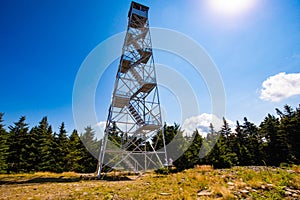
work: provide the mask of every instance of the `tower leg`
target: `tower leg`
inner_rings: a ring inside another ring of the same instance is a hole
[[[103,168],[104,162],[105,151],[107,143],[107,133],[105,132],[104,138],[103,138],[99,154],[98,165],[97,176],[99,180],[101,177],[101,173]]]

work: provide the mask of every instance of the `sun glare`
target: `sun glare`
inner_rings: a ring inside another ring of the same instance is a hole
[[[215,12],[220,13],[226,15],[237,15],[243,13],[244,13],[250,9],[254,4],[255,0],[208,0],[209,5]]]

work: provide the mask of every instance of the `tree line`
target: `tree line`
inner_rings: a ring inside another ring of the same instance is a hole
[[[175,124],[171,126],[164,125],[164,132],[166,145],[172,141],[174,148],[167,148],[168,155],[173,155],[177,152],[184,152],[173,164],[179,171],[199,165],[204,164],[212,165],[216,168],[225,168],[235,166],[262,165],[279,166],[284,163],[289,164],[300,164],[300,106],[294,110],[294,109],[287,105],[282,110],[276,109],[277,115],[268,114],[258,126],[251,122],[245,117],[242,122],[237,121],[234,130],[232,130],[225,118],[223,118],[223,125],[218,132],[211,123],[209,132],[204,138],[196,129],[191,137],[184,134],[179,125]],[[98,160],[90,154],[83,143],[84,143],[95,152],[99,153],[101,140],[97,140],[94,131],[90,126],[86,127],[84,133],[78,133],[75,129],[68,136],[64,123],[61,123],[58,133],[52,131],[52,127],[48,122],[47,117],[42,118],[38,125],[30,128],[26,122],[26,118],[23,116],[6,130],[3,121],[3,113],[0,113],[0,173],[14,173],[44,171],[57,172],[72,171],[84,173],[96,172]],[[159,141],[154,145],[157,150],[163,147],[162,134],[161,130],[153,139],[153,141]],[[108,137],[112,137],[116,140],[122,136],[114,132]],[[157,137],[162,139],[157,140]]]
[[[95,172],[97,163],[97,159],[94,158],[84,146],[81,140],[87,140],[93,143],[94,146],[99,146],[99,142],[95,138],[95,134],[91,127],[87,127],[84,133],[79,135],[75,129],[68,137],[64,123],[61,123],[58,133],[52,131],[52,127],[48,122],[47,117],[43,117],[39,124],[30,129],[26,121],[26,117],[22,116],[19,120],[12,125],[8,126],[8,130],[4,129],[3,118],[3,113],[0,113],[0,173],[16,173],[44,171],[57,172],[72,171],[86,173]]]
[[[216,168],[226,168],[234,166],[264,165],[271,166],[276,166],[292,164],[300,165],[300,106],[294,110],[291,106],[285,105],[283,111],[276,109],[277,116],[268,114],[258,126],[251,122],[245,117],[241,124],[238,120],[233,131],[224,117],[223,120],[223,124],[220,131],[216,131],[211,123],[210,127],[210,131],[205,138],[200,135],[197,130],[193,134],[193,141],[186,151],[179,159],[174,162],[177,170],[181,170],[193,167],[196,165],[207,164],[212,165]],[[167,137],[171,135],[182,134],[178,126],[175,132],[166,134]],[[182,146],[186,145],[189,138],[187,137],[183,142]],[[208,148],[211,144],[215,144],[212,149]],[[205,152],[205,148],[210,151]],[[201,152],[205,156],[201,156]]]

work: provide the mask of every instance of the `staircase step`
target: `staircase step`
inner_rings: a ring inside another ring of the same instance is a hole
[[[145,124],[144,123],[144,121],[134,107],[130,102],[128,105],[128,109],[138,124],[139,125]]]
[[[128,41],[127,39],[128,45],[131,44],[137,49],[137,50],[141,48],[141,47],[138,43],[138,41],[142,39],[143,40],[144,40],[147,34],[149,29],[148,28],[144,28],[143,30],[142,28],[142,33],[135,35],[137,34],[133,34],[129,33],[128,36]]]
[[[130,71],[133,76],[137,82],[141,85],[143,83],[143,79],[140,75],[135,69],[136,68],[130,68]]]

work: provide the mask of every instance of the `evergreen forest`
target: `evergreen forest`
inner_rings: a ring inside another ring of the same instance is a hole
[[[246,117],[241,121],[237,121],[235,128],[231,128],[225,118],[223,118],[223,124],[218,132],[212,123],[206,137],[203,137],[196,128],[192,136],[185,135],[178,124],[170,125],[164,125],[165,140],[167,144],[174,139],[178,140],[177,148],[181,148],[187,151],[172,163],[178,171],[194,167],[196,165],[206,164],[211,165],[215,168],[228,168],[234,166],[251,166],[255,165],[280,166],[292,164],[300,165],[300,106],[295,109],[286,104],[282,110],[276,109],[277,116],[268,114],[258,126],[251,122]],[[71,171],[82,173],[91,173],[96,171],[98,162],[96,158],[90,154],[83,143],[89,143],[89,148],[100,149],[101,141],[95,137],[95,131],[88,125],[83,133],[79,133],[75,130],[68,134],[62,121],[58,132],[54,132],[48,121],[47,117],[43,117],[39,123],[35,126],[31,127],[27,124],[25,116],[20,117],[19,120],[11,125],[5,125],[4,114],[0,112],[0,173],[27,173],[44,171],[57,173]],[[157,144],[156,148],[161,148],[162,144],[161,140],[161,144]],[[160,132],[154,137],[160,137],[162,132]],[[117,133],[110,137],[119,137]]]

